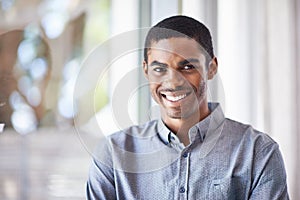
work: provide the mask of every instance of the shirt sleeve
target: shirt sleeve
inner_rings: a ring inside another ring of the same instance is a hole
[[[103,143],[97,146],[101,148],[96,149],[98,150],[94,153],[93,158],[93,160],[90,167],[88,181],[87,179],[86,190],[86,196],[87,200],[101,200],[99,199],[112,200],[117,199],[116,196],[115,186],[114,181],[114,173],[111,162],[111,157],[109,156],[109,152],[107,146],[107,145]]]
[[[289,198],[288,192],[287,190],[286,173],[282,156],[279,149],[277,144],[274,142],[265,146],[261,151],[256,154],[255,159],[253,165],[253,177],[254,177],[251,194],[249,200],[288,200]]]

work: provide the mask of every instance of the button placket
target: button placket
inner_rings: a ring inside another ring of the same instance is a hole
[[[173,136],[171,136],[171,140],[175,141],[175,137]]]
[[[180,198],[178,199],[186,199],[188,194],[187,187],[188,189],[189,175],[189,166],[190,168],[189,158],[190,154],[189,149],[185,149],[181,154],[180,165],[180,178],[178,191],[180,195]]]
[[[180,187],[179,191],[180,193],[184,193],[185,192],[185,188],[184,187]]]
[[[187,158],[188,156],[188,152],[184,152],[182,155],[183,158]]]

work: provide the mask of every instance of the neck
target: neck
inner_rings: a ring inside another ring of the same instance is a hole
[[[190,143],[188,133],[189,129],[197,123],[204,119],[205,118],[210,114],[210,111],[207,103],[205,103],[200,106],[198,111],[194,113],[190,116],[186,118],[171,118],[167,116],[162,116],[164,122],[172,132],[176,134],[181,141],[182,142],[186,145],[187,145]]]

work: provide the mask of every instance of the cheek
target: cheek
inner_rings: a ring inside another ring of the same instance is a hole
[[[148,78],[150,79],[148,79],[151,84],[158,85],[162,82],[163,82],[163,76],[159,76],[151,74],[149,74]]]
[[[200,86],[203,81],[202,76],[198,75],[196,76],[185,76],[186,81],[193,87],[198,88],[199,88],[199,84]]]
[[[159,85],[154,83],[150,83],[149,87],[151,92],[151,93],[156,94],[157,89],[159,86]]]
[[[191,87],[192,87],[195,92],[195,95],[199,97],[203,96],[206,90],[206,82],[203,78],[203,77],[199,75],[200,76],[195,76],[188,78],[187,79],[190,86]]]
[[[159,104],[160,102],[160,96],[157,92],[157,91],[159,87],[159,85],[157,84],[153,84],[153,83],[149,85],[150,92],[153,99],[153,100]]]

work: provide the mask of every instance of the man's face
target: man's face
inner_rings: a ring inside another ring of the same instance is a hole
[[[144,71],[146,76],[149,81],[151,93],[153,98],[160,105],[162,117],[167,117],[177,119],[187,118],[194,114],[199,115],[199,110],[201,113],[201,104],[207,104],[206,95],[207,79],[205,63],[205,56],[201,51],[197,42],[191,39],[185,38],[175,38],[163,39],[157,42],[151,43],[151,48],[148,52],[148,63],[144,63]]]

